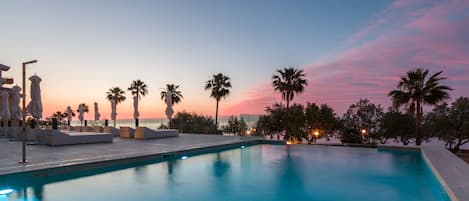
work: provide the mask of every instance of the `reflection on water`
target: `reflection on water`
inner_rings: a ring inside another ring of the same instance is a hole
[[[222,159],[221,155],[220,153],[216,153],[216,156],[214,161],[213,162],[213,172],[215,177],[223,177],[229,173],[230,168],[230,164],[227,159]]]
[[[262,145],[190,157],[186,160],[172,159],[164,162],[133,165],[127,165],[52,176],[33,174],[8,178],[0,178],[0,186],[12,188],[16,191],[8,195],[8,200],[56,201],[61,200],[73,201],[132,200],[185,201],[189,200],[202,201],[238,201],[242,200],[257,201],[318,200],[325,201],[348,200],[359,200],[366,201],[377,200],[392,201],[397,200],[442,201],[447,198],[431,173],[425,165],[419,154],[403,152],[379,152],[374,149],[322,148],[308,146],[284,146]]]

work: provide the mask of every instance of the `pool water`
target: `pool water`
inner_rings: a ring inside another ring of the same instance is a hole
[[[413,201],[443,201],[450,200],[426,164],[419,152],[409,151],[381,151],[374,149],[334,147],[324,147],[301,145],[290,146],[268,145],[258,145],[238,149],[234,149],[170,160],[151,164],[146,164],[109,171],[101,170],[97,173],[80,173],[52,176],[19,176],[15,179],[0,179],[0,186],[9,186],[14,192],[1,196],[0,200],[83,201],[95,201],[111,200],[115,201],[142,200],[175,201],[302,201],[338,201],[346,200],[377,201],[394,201],[398,200]]]

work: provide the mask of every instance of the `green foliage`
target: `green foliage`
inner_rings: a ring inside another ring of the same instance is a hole
[[[299,94],[304,91],[304,87],[308,85],[306,79],[304,79],[306,75],[305,75],[303,70],[296,69],[292,67],[288,67],[290,68],[286,68],[279,70],[278,69],[276,74],[272,76],[272,84],[274,88],[274,91],[279,91],[282,95],[282,99],[286,101],[286,110],[285,119],[289,119],[290,101],[292,101],[295,95],[295,94]],[[288,125],[291,122],[287,120],[283,123],[285,123],[285,139],[289,139],[290,136],[289,131],[290,128],[296,128]]]
[[[325,104],[321,105],[320,107],[314,103],[307,103],[305,110],[305,130],[310,131],[311,134],[315,131],[319,131],[319,137],[324,137],[329,138],[333,137],[338,130],[342,128],[341,122],[337,116],[332,108]],[[317,138],[310,137],[310,142]]]
[[[125,93],[121,88],[117,87],[114,87],[110,89],[108,90],[110,91],[106,92],[106,97],[109,101],[114,100],[116,101],[116,105],[126,100]]]
[[[340,136],[339,137],[342,143],[357,143],[362,144],[363,142],[362,136],[358,130],[351,128],[345,127],[341,132]]]
[[[146,84],[141,80],[134,80],[128,88],[127,90],[131,91],[131,94],[134,96],[138,96],[136,97],[140,100],[142,96],[144,96],[148,94],[148,88]]]
[[[267,115],[263,115],[259,117],[256,128],[256,133],[258,133],[257,135],[265,136],[269,135],[269,136],[273,137],[273,135],[278,134],[278,135],[282,133],[284,129],[283,119],[285,111],[282,111],[281,105],[280,104],[276,104],[272,107],[274,108],[267,107],[266,109]]]
[[[408,145],[413,138],[414,140],[415,126],[415,119],[412,114],[406,113],[402,113],[396,110],[391,109],[384,114],[383,121],[381,126],[381,130],[379,134],[379,139],[381,143],[385,144],[388,140],[392,139],[396,142],[401,141],[404,145]]]
[[[363,142],[371,143],[371,139],[375,140],[379,139],[379,132],[381,128],[381,125],[384,113],[380,105],[376,105],[372,103],[366,99],[360,99],[357,103],[350,105],[348,110],[344,115],[342,119],[345,127],[349,129],[353,129],[359,132],[363,129],[366,129],[366,134],[363,135]]]
[[[223,131],[227,133],[231,133],[237,135],[243,136],[246,135],[247,127],[247,125],[243,118],[238,119],[237,117],[231,116],[229,120],[228,121],[228,125],[223,126]]]
[[[285,135],[285,138],[289,139],[292,138],[297,139],[299,142],[303,139],[308,139],[309,131],[309,130],[305,128],[305,119],[304,108],[302,105],[298,104],[293,104],[289,109],[288,122],[287,127],[289,132],[288,135]]]
[[[444,103],[439,105],[432,110],[425,118],[425,126],[428,132],[432,132],[433,135],[438,137],[446,142],[446,147],[453,152],[458,152],[461,146],[469,142],[469,98],[465,97],[459,97],[456,101],[452,103],[450,108]]]
[[[441,77],[443,70],[436,73],[429,77],[427,77],[429,73],[428,69],[419,68],[407,72],[405,76],[402,76],[397,85],[397,89],[392,91],[388,94],[391,98],[394,106],[397,108],[403,106],[416,117],[415,133],[416,145],[420,145],[422,140],[421,129],[421,125],[423,113],[423,105],[435,105],[449,98],[449,94],[448,91],[453,90],[449,87],[441,84],[441,81],[446,79],[445,77]]]
[[[309,103],[305,109],[302,105],[294,104],[290,109],[290,114],[288,117],[288,130],[290,131],[290,135],[285,137],[287,140],[293,138],[300,141],[303,139],[312,140],[309,136],[312,129],[318,129],[323,133],[327,133],[331,135],[342,127],[341,126],[340,122],[335,115],[333,109],[326,105],[322,105],[320,109],[316,104]],[[284,121],[286,112],[286,108],[283,104],[276,103],[271,107],[267,107],[266,110],[267,114],[260,117],[257,123],[256,133],[257,132],[262,135],[271,135],[277,134],[277,136],[281,135],[285,129],[286,131]]]
[[[199,115],[194,113],[182,112],[178,112],[175,117],[171,120],[171,128],[177,129],[181,131],[183,133],[189,133],[212,134],[221,134],[221,132],[217,130],[216,126],[212,118],[211,118],[207,116]]]
[[[176,104],[180,102],[183,98],[182,92],[179,89],[179,85],[171,84],[167,84],[166,87],[166,89],[161,91],[160,94],[161,100],[165,101],[166,103],[166,93],[168,90],[172,92],[172,104]]]
[[[57,118],[57,119],[60,123],[63,119],[63,118],[67,117],[67,114],[60,111],[56,111],[56,112],[52,114],[52,118]]]
[[[303,70],[296,69],[292,67],[288,67],[290,68],[285,68],[277,71],[278,74],[272,76],[272,83],[274,90],[280,92],[283,100],[287,101],[287,107],[289,106],[288,103],[293,100],[295,94],[301,93],[304,91],[304,87],[307,86],[307,81],[308,80],[304,79],[305,75]]]

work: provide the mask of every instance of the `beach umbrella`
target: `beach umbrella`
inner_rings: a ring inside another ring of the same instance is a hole
[[[83,122],[84,118],[84,111],[83,104],[80,104],[78,109],[79,115],[79,119],[81,123]]]
[[[5,90],[7,89],[2,89],[4,90],[0,90],[0,95],[1,105],[0,112],[0,116],[2,120],[2,121],[9,120],[10,118],[10,112],[9,97],[9,93]]]
[[[31,100],[27,106],[26,109],[35,119],[41,119],[42,117],[43,108],[42,104],[41,95],[40,82],[42,81],[40,77],[36,75],[34,75],[29,78],[31,82],[31,86],[30,90],[31,96]]]
[[[2,64],[0,64],[0,77],[2,80],[2,82],[5,78],[2,77],[2,71],[7,71],[11,68],[10,67]]]
[[[100,117],[100,115],[98,107],[98,103],[96,101],[94,104],[94,111],[95,117],[95,121],[99,121]]]
[[[138,101],[138,97],[136,96],[133,97],[134,114],[134,119],[138,119],[139,118],[138,103],[139,105]]]
[[[136,96],[134,96],[133,99],[134,115],[134,119],[136,120],[135,124],[137,128],[138,126],[139,113],[138,108],[138,97]]]
[[[16,85],[12,87],[11,97],[10,106],[10,114],[11,119],[18,120],[22,119],[22,113],[20,105],[21,97],[21,88],[17,85]]]
[[[70,122],[72,121],[73,113],[73,112],[70,106],[68,106],[66,111],[67,115],[68,126],[69,125],[70,127]]]
[[[112,109],[111,114],[111,118],[114,122],[114,128],[116,125],[116,115],[117,117],[116,108],[116,102],[113,98],[110,102],[111,102],[111,111]]]
[[[167,105],[165,113],[166,113],[167,118],[171,121],[171,118],[174,112],[172,106],[172,94],[171,90],[168,89],[166,93],[166,105]]]

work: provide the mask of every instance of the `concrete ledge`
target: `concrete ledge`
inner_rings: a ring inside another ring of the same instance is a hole
[[[165,146],[166,148],[148,151],[137,151],[139,152],[113,154],[100,156],[98,155],[91,157],[77,158],[32,164],[28,164],[24,166],[18,166],[0,168],[0,176],[4,176],[21,173],[33,173],[48,174],[70,172],[110,166],[115,165],[124,165],[130,163],[140,162],[150,160],[150,161],[161,160],[170,157],[176,157],[189,154],[194,155],[215,151],[234,148],[242,146],[246,146],[260,144],[264,142],[262,139],[256,138],[232,138],[231,136],[230,140],[209,142],[200,144],[193,144],[185,146]],[[134,149],[138,149],[141,145],[135,141],[130,141],[135,145]],[[64,146],[64,148],[68,148],[68,146]]]
[[[378,150],[396,150],[413,151],[420,151],[420,147],[416,146],[400,146],[384,145],[379,145],[377,146]]]
[[[437,146],[421,146],[421,152],[426,162],[438,179],[452,201],[469,201],[469,165],[461,159],[443,147]]]

